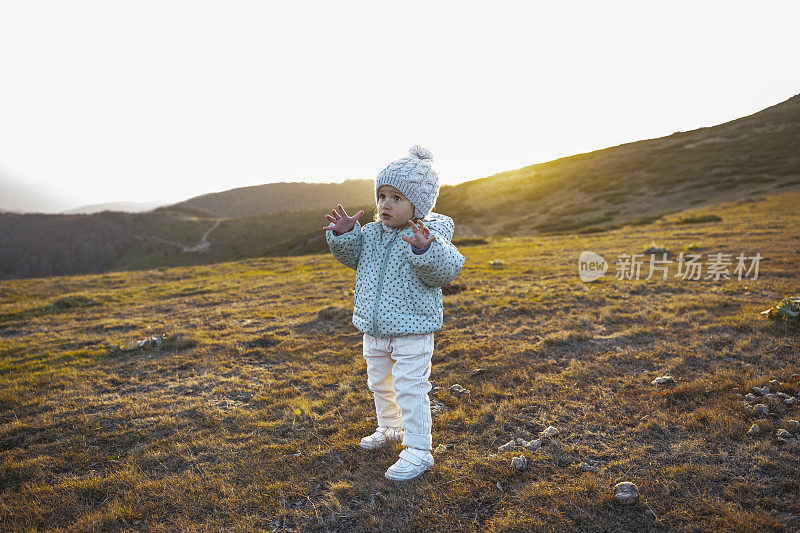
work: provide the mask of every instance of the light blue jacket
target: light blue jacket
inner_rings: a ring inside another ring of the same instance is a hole
[[[353,229],[341,235],[334,235],[332,230],[326,230],[327,243],[334,257],[345,266],[356,270],[353,323],[358,330],[376,337],[386,337],[428,333],[441,330],[443,321],[442,287],[455,279],[465,263],[465,258],[450,241],[454,231],[454,222],[450,217],[431,212],[422,220],[436,238],[420,255],[414,253],[410,244],[399,237],[405,235],[413,238],[413,230],[409,224],[403,228],[391,228],[380,222],[370,222],[362,227],[358,221]]]

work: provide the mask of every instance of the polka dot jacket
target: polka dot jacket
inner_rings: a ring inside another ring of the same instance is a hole
[[[431,212],[422,220],[436,238],[421,254],[414,253],[412,245],[399,237],[404,236],[413,237],[413,230],[410,225],[400,228],[391,228],[380,222],[370,222],[362,227],[357,220],[354,229],[337,236],[330,230],[326,231],[327,244],[335,258],[346,266],[356,270],[353,323],[358,330],[376,337],[385,337],[428,333],[441,330],[443,321],[442,287],[455,279],[465,263],[465,258],[451,242],[455,226],[451,217]]]

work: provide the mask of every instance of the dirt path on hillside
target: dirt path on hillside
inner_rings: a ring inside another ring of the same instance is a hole
[[[197,244],[190,246],[177,242],[150,235],[134,235],[134,238],[149,239],[178,247],[183,252],[207,252],[211,242],[208,239],[209,234],[223,221],[219,219],[203,233],[200,240]]]

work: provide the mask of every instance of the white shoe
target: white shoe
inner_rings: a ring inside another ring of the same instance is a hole
[[[379,426],[373,434],[361,439],[360,446],[363,449],[372,450],[386,446],[390,442],[401,442],[404,435],[404,431],[401,426],[395,427],[389,427]]]
[[[429,450],[424,450],[407,447],[400,453],[398,461],[388,468],[385,474],[385,478],[395,481],[406,481],[417,477],[426,471],[434,465],[434,459]]]

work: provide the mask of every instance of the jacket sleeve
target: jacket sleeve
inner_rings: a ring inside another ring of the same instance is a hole
[[[461,270],[465,262],[465,258],[451,242],[454,226],[452,219],[448,217],[444,220],[428,224],[431,234],[437,238],[429,244],[429,248],[424,253],[415,254],[410,244],[407,249],[407,259],[417,274],[421,281],[430,286],[443,286],[453,281]]]
[[[354,228],[345,233],[335,236],[333,230],[325,230],[327,243],[331,252],[337,260],[347,267],[356,270],[359,262],[363,241],[363,236],[360,223],[356,220]],[[328,227],[332,227],[335,223],[331,222]]]
[[[413,245],[411,245],[413,252],[418,255],[423,253],[429,249],[430,245],[430,242],[429,244],[422,248],[418,248]]]

